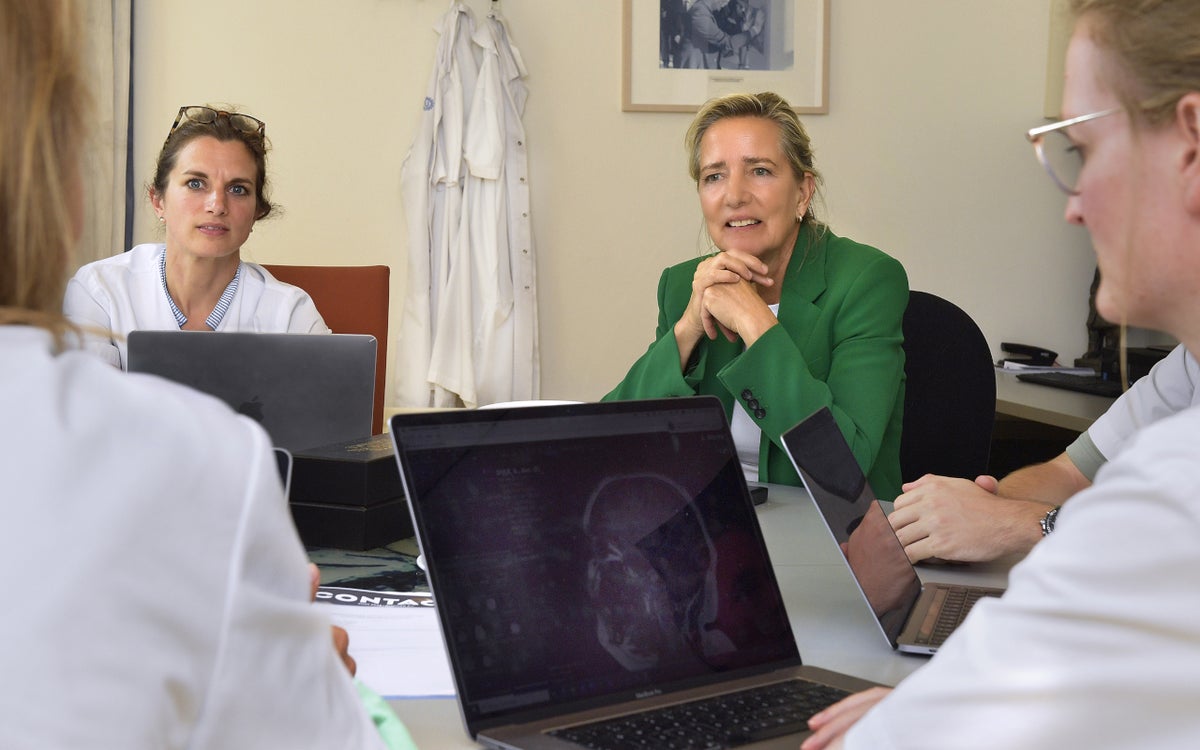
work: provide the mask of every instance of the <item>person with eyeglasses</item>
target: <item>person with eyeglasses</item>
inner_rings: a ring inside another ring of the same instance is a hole
[[[857,694],[814,716],[803,748],[1193,748],[1200,745],[1200,685],[1192,668],[1200,656],[1200,408],[1193,404],[1145,425],[1097,472],[1094,483],[1063,506],[1054,531],[1011,571],[1005,596],[978,604],[933,659],[890,692],[882,688]],[[1071,0],[1075,23],[1066,58],[1062,124],[1030,133],[1036,146],[1052,132],[1063,131],[1081,160],[1076,177],[1052,167],[1055,181],[1067,193],[1066,220],[1088,229],[1101,273],[1095,308],[1105,319],[1169,332],[1194,357],[1200,350],[1200,34],[1200,3],[1196,0]]]
[[[126,334],[136,329],[326,333],[331,332],[307,292],[276,279],[260,265],[241,260],[241,250],[257,221],[267,217],[274,208],[268,197],[266,123],[248,114],[201,105],[181,107],[159,154],[148,194],[154,211],[165,230],[165,242],[140,244],[126,252],[82,266],[68,284],[63,303],[64,313],[86,332],[85,346],[115,366],[126,368]]]
[[[905,485],[889,518],[911,561],[981,562],[1028,553],[1036,543],[1053,531],[1060,508],[1070,497],[1091,486],[1101,466],[1121,453],[1139,429],[1200,403],[1200,362],[1181,344],[1122,395],[1062,453],[1050,460],[1017,470],[1000,480],[987,475],[972,479],[928,475]],[[1082,150],[1069,135],[1078,125],[1120,113],[1121,108],[1113,108],[1030,129],[1026,134],[1049,177],[1060,190],[1070,196],[1078,195],[1077,184],[1083,163]]]

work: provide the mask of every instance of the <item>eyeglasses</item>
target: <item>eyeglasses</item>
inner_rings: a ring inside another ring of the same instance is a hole
[[[1027,133],[1027,137],[1033,145],[1038,159],[1058,188],[1068,195],[1079,195],[1076,186],[1083,163],[1078,147],[1066,133],[1066,128],[1113,114],[1123,110],[1119,107],[1088,114],[1031,129]]]
[[[224,117],[235,130],[247,134],[265,134],[265,123],[250,115],[217,110],[209,107],[192,105],[181,107],[175,120],[168,134],[168,138],[180,124],[190,121],[206,124],[211,124]]]

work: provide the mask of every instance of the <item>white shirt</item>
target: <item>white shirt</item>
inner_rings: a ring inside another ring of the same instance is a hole
[[[171,330],[179,327],[160,279],[158,262],[166,246],[162,244],[141,244],[125,253],[84,265],[68,283],[63,305],[64,313],[79,326],[111,332],[90,334],[85,338],[85,348],[117,367],[125,368],[127,356],[126,335],[133,330]],[[260,265],[244,262],[242,276],[230,306],[216,331],[323,333],[330,332],[309,295],[297,287],[278,281]]]
[[[1001,599],[981,601],[931,662],[913,674],[851,730],[846,739],[848,748],[1181,748],[1200,748],[1200,681],[1195,677],[1200,653],[1200,407],[1193,407],[1140,430],[1099,473],[1095,485],[1073,497],[1061,510],[1054,533],[1040,543],[1010,574],[1008,591]]]
[[[0,587],[7,601],[0,623],[0,746],[8,750],[51,748],[382,748],[382,741],[360,703],[354,685],[331,644],[330,625],[309,602],[306,557],[290,519],[268,439],[259,426],[214,399],[154,377],[121,372],[80,351],[51,356],[49,336],[35,327],[0,326],[0,471],[4,484],[0,515]]]
[[[736,398],[731,421],[731,433],[739,458],[742,469],[747,481],[754,482],[759,481],[759,452],[761,448],[762,431],[746,410],[742,400]],[[768,305],[772,313],[778,318],[779,303]]]
[[[1118,455],[1130,437],[1143,427],[1192,406],[1200,405],[1200,390],[1196,387],[1200,380],[1200,363],[1180,344],[1152,368],[1148,374],[1141,378],[1089,427],[1087,433],[1099,451],[1110,460]]]

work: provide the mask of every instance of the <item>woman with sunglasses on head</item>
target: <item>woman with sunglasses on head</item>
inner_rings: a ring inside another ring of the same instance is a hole
[[[125,334],[138,329],[330,333],[307,292],[279,281],[260,265],[241,261],[240,251],[256,223],[274,210],[267,196],[265,123],[249,115],[205,106],[182,106],[159,155],[153,180],[147,191],[154,210],[165,230],[165,243],[136,245],[130,252],[84,265],[67,286],[63,312],[87,332],[86,346],[120,368],[126,366]]]
[[[1055,528],[1011,573],[1004,597],[979,603],[934,659],[890,692],[878,689],[853,696],[814,717],[809,725],[817,731],[802,747],[905,748],[1200,748],[1200,684],[1193,669],[1200,657],[1200,405],[1192,405],[1142,426],[1118,454],[1100,468],[1092,485],[1072,497],[1059,514]],[[1194,356],[1200,353],[1200,33],[1200,0],[1071,0],[1076,22],[1066,57],[1063,122],[1028,133],[1054,180],[1067,195],[1065,219],[1089,230],[1102,276],[1095,306],[1104,319],[1169,332]],[[1057,132],[1067,136],[1075,163],[1069,171],[1048,155],[1044,140]]]

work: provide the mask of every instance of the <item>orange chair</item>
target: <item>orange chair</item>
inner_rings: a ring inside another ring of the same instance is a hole
[[[279,280],[302,288],[310,295],[326,323],[334,333],[368,334],[375,337],[377,344],[376,370],[372,427],[373,435],[382,433],[387,360],[386,356],[390,290],[390,268],[384,265],[366,266],[296,266],[263,264],[266,269]]]

